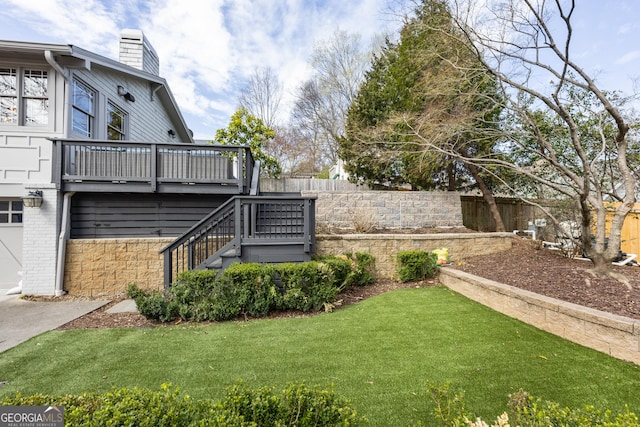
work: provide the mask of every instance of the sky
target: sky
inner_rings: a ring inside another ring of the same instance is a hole
[[[160,57],[160,73],[167,81],[189,128],[193,130],[195,139],[212,140],[217,129],[226,127],[231,116],[237,109],[239,92],[257,68],[269,67],[277,74],[284,87],[282,107],[286,112],[294,102],[296,90],[310,75],[309,58],[315,46],[330,39],[336,29],[358,34],[367,45],[377,33],[397,34],[400,24],[396,14],[391,12],[404,0],[29,0],[0,0],[0,39],[75,45],[98,54],[117,60],[119,35],[122,29],[141,29]],[[605,89],[631,90],[632,78],[640,75],[640,4],[637,0],[577,0],[574,28],[576,40],[574,58],[599,79]]]

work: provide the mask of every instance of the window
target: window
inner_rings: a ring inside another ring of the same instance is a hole
[[[110,101],[107,105],[107,140],[126,140],[126,129],[127,113],[122,110]]]
[[[20,200],[0,200],[0,224],[21,223],[23,222],[23,202]]]
[[[22,92],[24,107],[24,125],[46,125],[48,122],[47,73],[46,71],[23,70],[23,87]]]
[[[47,125],[49,116],[48,81],[48,75],[46,71],[15,68],[0,68],[0,124],[8,124],[28,126],[38,126]]]
[[[85,84],[77,80],[74,80],[72,86],[72,127],[73,131],[85,137],[91,138],[93,134],[96,92]]]

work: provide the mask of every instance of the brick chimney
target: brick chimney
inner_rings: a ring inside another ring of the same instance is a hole
[[[141,30],[126,29],[121,32],[119,48],[119,61],[124,64],[159,76],[159,59],[157,53],[146,38]]]

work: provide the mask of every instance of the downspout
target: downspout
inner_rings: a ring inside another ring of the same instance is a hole
[[[52,52],[49,50],[45,50],[44,55],[45,59],[49,65],[62,75],[66,82],[67,80],[68,82],[68,77],[66,74],[65,70],[56,62]]]
[[[64,273],[64,268],[66,257],[66,244],[69,234],[69,214],[71,197],[76,193],[73,192],[64,193],[63,204],[63,210],[62,214],[61,227],[58,244],[56,272],[55,287],[54,292],[55,296],[61,296],[65,293],[63,289]],[[59,65],[56,61],[53,54],[50,50],[45,50],[44,57],[48,64],[60,74],[64,79],[66,83],[70,80],[64,68]]]
[[[71,203],[71,198],[76,192],[68,192],[64,194],[61,227],[58,244],[58,251],[56,271],[55,296],[61,296],[65,294],[63,289],[64,273],[64,268],[66,256],[66,245],[69,235],[70,209]]]

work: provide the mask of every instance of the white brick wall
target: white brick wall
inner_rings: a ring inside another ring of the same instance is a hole
[[[135,68],[157,75],[159,75],[159,59],[157,54],[154,49],[144,35],[141,30],[123,30],[120,37],[119,54],[119,61]]]
[[[53,188],[43,188],[39,185],[39,189],[43,192],[43,205],[38,208],[24,208],[23,222],[24,227],[23,242],[23,279],[22,294],[28,294],[53,295],[55,291],[56,265],[56,259],[58,235],[57,218],[60,202],[59,192]]]

